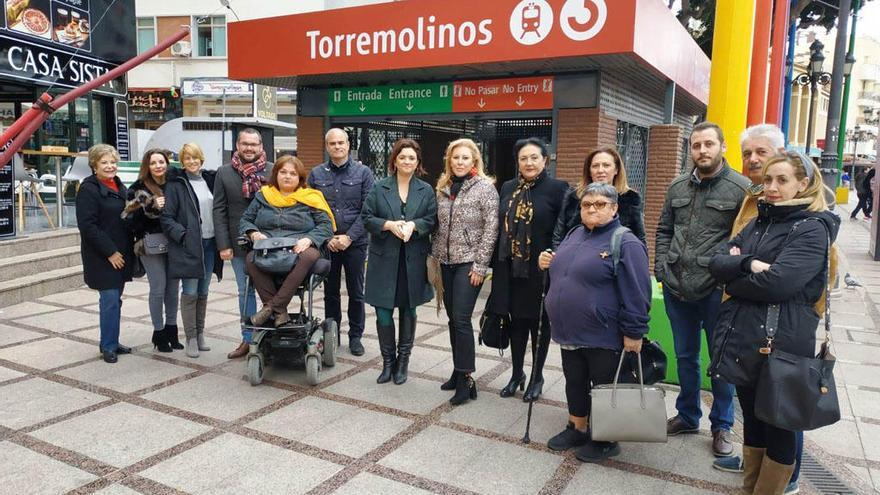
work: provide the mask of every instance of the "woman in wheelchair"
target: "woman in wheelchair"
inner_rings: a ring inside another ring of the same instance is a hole
[[[319,249],[332,235],[335,230],[335,221],[329,206],[321,192],[308,187],[306,182],[307,174],[304,166],[298,158],[288,155],[277,158],[267,185],[262,187],[241,218],[239,233],[254,242],[269,238],[288,238],[297,239],[292,251],[298,256],[292,271],[285,275],[280,287],[275,284],[276,275],[262,271],[255,263],[255,251],[250,252],[246,258],[247,271],[263,304],[262,308],[250,318],[250,323],[256,326],[263,326],[274,316],[275,327],[282,326],[290,321],[287,308],[296,291],[306,278],[315,262],[320,258]]]

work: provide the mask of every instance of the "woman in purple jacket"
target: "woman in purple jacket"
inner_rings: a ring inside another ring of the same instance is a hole
[[[545,301],[545,308],[550,321],[552,339],[561,346],[562,364],[565,377],[569,419],[566,429],[549,440],[548,447],[556,452],[579,446],[576,458],[585,462],[599,462],[620,452],[617,442],[592,441],[589,436],[590,390],[592,386],[611,383],[622,351],[637,352],[641,350],[642,336],[648,332],[651,286],[648,257],[645,245],[628,229],[621,239],[619,260],[615,268],[611,245],[612,234],[621,226],[618,216],[618,192],[611,184],[593,183],[587,186],[580,200],[580,214],[582,225],[571,231],[559,246],[556,254],[546,250],[539,257],[539,268],[550,271],[550,286]]]

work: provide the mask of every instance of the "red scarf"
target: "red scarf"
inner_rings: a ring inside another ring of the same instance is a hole
[[[265,151],[263,151],[254,162],[248,163],[242,162],[238,152],[234,153],[232,159],[232,166],[242,178],[242,194],[244,198],[249,199],[266,183],[266,177],[256,175],[265,170],[267,161]]]
[[[117,183],[115,182],[115,178],[112,178],[108,179],[100,179],[98,180],[111,190],[118,193],[119,189]]]

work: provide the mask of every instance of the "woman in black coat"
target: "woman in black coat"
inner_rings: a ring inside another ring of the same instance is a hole
[[[840,222],[838,217],[827,210],[821,173],[809,159],[795,154],[787,154],[768,160],[763,167],[764,184],[763,195],[758,204],[758,216],[711,258],[709,269],[731,297],[723,303],[717,320],[709,371],[712,376],[735,385],[743,413],[744,492],[749,493],[782,494],[794,469],[796,450],[795,432],[781,429],[759,420],[754,413],[758,378],[767,356],[759,350],[764,347],[810,358],[815,354],[816,331],[820,317],[814,306],[823,296],[827,284],[830,243],[836,238]],[[768,325],[771,305],[778,309],[778,325]],[[771,342],[765,329],[771,326],[778,328]]]
[[[427,279],[427,257],[431,249],[430,235],[437,225],[437,204],[433,189],[429,184],[415,177],[416,171],[423,173],[420,145],[411,139],[400,139],[394,144],[388,166],[391,175],[375,183],[365,199],[361,216],[365,229],[371,233],[365,285],[365,302],[375,307],[377,318],[377,327],[383,364],[383,369],[376,383],[385,383],[393,379],[395,384],[403,384],[407,379],[408,365],[416,328],[416,307],[433,299],[433,291]],[[398,308],[400,326],[395,358],[395,331],[392,310]]]
[[[84,179],[79,189],[76,200],[76,216],[81,238],[81,253],[83,264],[84,282],[91,288],[99,291],[100,349],[105,363],[117,363],[117,355],[130,353],[131,349],[119,343],[122,295],[125,282],[132,280],[132,269],[136,261],[132,249],[131,233],[121,216],[126,203],[126,188],[117,176],[118,153],[114,147],[104,144],[98,144],[89,148],[88,159],[94,174]]]
[[[515,157],[518,163],[519,177],[505,182],[500,190],[499,223],[499,238],[494,259],[492,290],[487,308],[494,313],[511,317],[510,333],[512,369],[512,378],[501,392],[502,397],[514,396],[517,388],[523,389],[526,377],[523,366],[527,340],[531,334],[535,367],[532,380],[523,397],[524,401],[534,401],[541,395],[544,382],[542,371],[549,347],[550,338],[549,323],[545,314],[539,316],[541,297],[544,288],[544,275],[537,265],[539,253],[551,247],[553,232],[568,186],[566,182],[549,177],[546,168],[549,154],[545,143],[537,137],[519,140],[514,147]],[[540,324],[542,331],[538,339]]]
[[[196,143],[186,143],[178,154],[184,170],[170,169],[165,190],[166,201],[160,220],[163,230],[170,241],[168,247],[168,278],[181,279],[182,291],[180,298],[180,308],[186,339],[186,354],[190,357],[197,358],[200,351],[210,351],[204,340],[204,334],[209,287],[212,273],[217,275],[218,281],[222,278],[222,265],[214,238],[213,207],[213,189],[215,172],[203,170],[204,154]]]
[[[580,198],[589,184],[595,182],[607,183],[613,185],[618,192],[618,213],[620,224],[630,229],[637,238],[644,244],[646,243],[642,201],[640,195],[634,190],[629,188],[624,162],[616,149],[610,146],[602,146],[589,153],[585,160],[583,168],[582,179],[577,188],[571,188],[566,195],[565,201],[556,224],[553,236],[553,250],[557,247],[571,230],[580,224]]]

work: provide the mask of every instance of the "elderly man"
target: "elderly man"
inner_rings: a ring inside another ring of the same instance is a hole
[[[327,246],[331,254],[331,271],[324,282],[325,318],[341,323],[341,298],[340,294],[341,274],[344,267],[348,299],[349,349],[354,356],[364,355],[364,348],[361,341],[365,323],[364,294],[364,273],[368,236],[362,223],[360,215],[363,203],[373,184],[373,174],[369,168],[349,157],[349,137],[342,129],[332,128],[325,134],[325,147],[330,159],[314,167],[310,173],[307,181],[310,187],[318,189],[323,193],[333,212],[337,228]]]

